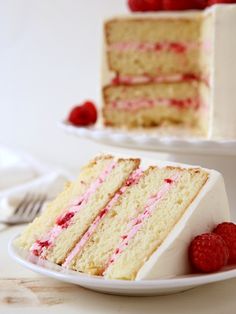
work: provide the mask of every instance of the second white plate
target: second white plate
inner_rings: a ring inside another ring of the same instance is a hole
[[[14,243],[15,237],[9,242],[9,253],[14,260],[23,266],[31,270],[46,276],[62,281],[75,284],[92,290],[109,294],[137,296],[147,296],[171,294],[184,291],[205,284],[217,282],[236,277],[236,268],[228,268],[223,271],[211,274],[194,274],[178,277],[168,279],[154,280],[130,281],[120,280],[109,280],[96,276],[91,276],[73,271],[67,270],[55,264],[41,260],[25,251],[15,247]]]
[[[61,122],[59,125],[65,132],[83,138],[109,145],[143,150],[156,151],[161,151],[174,153],[205,154],[229,155],[233,156],[236,155],[236,140],[214,140],[195,137],[173,136],[165,136],[153,130],[148,132],[140,131],[129,131],[107,128],[97,125],[90,127],[76,127],[65,122]]]

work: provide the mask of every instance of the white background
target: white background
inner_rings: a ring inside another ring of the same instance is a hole
[[[87,99],[92,99],[99,103],[99,92],[101,49],[102,22],[104,18],[116,14],[128,12],[125,0],[8,0],[0,0],[0,143],[25,150],[46,161],[75,169],[91,155],[103,149],[100,145],[75,138],[63,133],[57,126],[57,122],[65,118],[73,105]]]

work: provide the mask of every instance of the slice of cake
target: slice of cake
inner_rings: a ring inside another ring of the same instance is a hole
[[[74,184],[70,184],[66,187],[65,191],[60,194],[57,199],[50,204],[43,214],[30,224],[22,235],[17,241],[18,245],[31,251],[34,255],[42,257],[57,263],[62,263],[70,251],[88,228],[93,221],[100,213],[109,201],[112,196],[121,188],[134,170],[138,168],[140,162],[139,159],[129,159],[115,158],[108,155],[104,155],[96,158],[83,168],[80,175]]]
[[[161,278],[187,273],[189,269],[187,253],[189,244],[193,237],[202,232],[206,232],[213,229],[218,223],[229,220],[229,209],[222,176],[216,171],[183,165],[149,161],[142,161],[140,166],[140,159],[124,157],[100,156],[83,169],[77,181],[69,186],[47,209],[44,213],[31,224],[27,228],[17,240],[17,245],[28,250],[32,254],[77,271],[113,279],[124,279],[129,280]]]
[[[112,18],[104,23],[104,55],[102,91],[103,107],[103,118],[105,126],[135,128],[159,127],[169,129],[187,129],[189,135],[197,134],[206,137],[222,137],[235,138],[236,132],[234,113],[234,101],[236,97],[236,84],[233,78],[235,66],[233,61],[236,51],[236,39],[229,35],[236,24],[236,5],[223,4],[203,11],[161,12],[150,14],[133,14],[128,16]]]

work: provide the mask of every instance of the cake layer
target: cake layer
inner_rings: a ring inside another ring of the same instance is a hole
[[[144,128],[166,125],[172,124],[177,125],[177,124],[182,125],[193,128],[198,127],[199,117],[195,109],[181,109],[181,111],[178,107],[168,106],[163,106],[159,103],[157,103],[157,106],[142,108],[136,111],[131,111],[124,109],[116,109],[111,107],[104,110],[104,117],[105,125],[115,127],[122,127],[131,128],[146,127]]]
[[[123,101],[137,101],[145,99],[152,100],[160,99],[165,100],[169,99],[170,100],[183,101],[187,99],[195,99],[199,97],[199,89],[201,84],[194,82],[174,82],[172,83],[157,83],[130,85],[132,86],[122,85],[112,85],[104,87],[103,92],[103,96],[106,106],[112,105],[114,102]]]
[[[122,17],[105,22],[105,29],[106,37],[108,45],[124,42],[146,42],[155,44],[161,42],[177,42],[181,40],[183,42],[200,43],[199,40],[202,30],[201,28],[202,18],[200,14],[199,15],[195,15],[190,18],[181,17],[171,18],[166,18],[163,16],[159,15],[159,18],[143,16],[143,18],[129,17]]]
[[[147,74],[151,76],[167,76],[177,74],[187,74],[191,73],[200,76],[202,75],[201,60],[200,55],[203,50],[206,54],[209,48],[208,42],[202,42],[201,35],[202,31],[201,26],[202,20],[198,18],[188,19],[139,19],[128,19],[123,18],[109,21],[105,26],[105,33],[107,49],[107,59],[110,70],[115,72],[120,75],[140,75]]]
[[[49,245],[43,248],[43,251],[39,248],[41,255],[51,261],[59,264],[63,263],[67,255],[73,248],[77,242],[78,242],[94,220],[101,212],[114,195],[123,185],[132,172],[139,166],[139,159],[120,159],[114,160],[112,162],[91,185],[84,195],[76,201],[74,203],[64,214],[58,217],[53,228],[39,240],[43,243],[49,239]],[[37,252],[38,248],[37,241],[31,248],[31,252]]]
[[[81,196],[88,188],[93,181],[97,179],[99,175],[108,164],[113,160],[113,156],[105,155],[107,156],[98,157],[90,162],[85,166],[83,167],[77,180],[73,183],[68,183],[64,190],[57,198],[47,205],[47,207],[43,213],[43,214],[36,218],[33,223],[29,224],[22,235],[17,240],[19,246],[29,250],[32,244],[44,234],[48,232],[53,226],[57,217],[64,212],[64,211],[70,204],[74,200]]]
[[[173,49],[149,51],[131,50],[120,51],[113,49],[109,50],[108,55],[108,59],[109,69],[121,75],[125,75],[134,76],[140,75],[147,74],[152,77],[159,76],[165,76],[167,77],[171,75],[184,74],[192,73],[199,77],[203,76],[200,61],[200,50],[198,47],[190,50],[186,50],[185,48],[180,48],[185,45],[178,43],[171,44],[177,48]]]
[[[157,83],[128,85],[108,86],[103,89],[104,105],[103,111],[104,119],[104,124],[112,126],[125,126],[130,128],[137,127],[145,127],[158,126],[164,123],[168,123],[183,124],[189,126],[202,128],[202,124],[201,120],[204,114],[207,116],[207,103],[208,91],[207,87],[202,84],[193,82],[171,83]],[[205,131],[203,127],[203,132]]]

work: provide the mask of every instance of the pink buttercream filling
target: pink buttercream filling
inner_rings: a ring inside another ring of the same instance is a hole
[[[203,76],[190,73],[189,73],[184,74],[163,75],[159,75],[153,76],[147,74],[139,75],[117,75],[113,78],[111,83],[114,85],[120,85],[122,84],[127,85],[137,84],[158,83],[169,83],[180,82],[197,81],[204,82],[208,87],[209,85],[209,79],[207,76]]]
[[[67,228],[73,223],[72,219],[76,213],[78,213],[83,206],[87,203],[89,199],[102,184],[117,164],[117,162],[113,160],[103,171],[100,175],[89,187],[82,196],[80,196],[77,200],[73,201],[67,210],[63,214],[56,218],[55,226],[45,235],[40,239],[35,241],[33,245],[31,246],[30,250],[34,255],[39,256],[43,258],[45,257],[46,249],[53,246],[57,237],[60,235],[63,230]]]
[[[172,188],[173,184],[177,182],[181,174],[177,173],[171,177],[164,180],[164,183],[160,189],[156,194],[149,198],[146,204],[142,213],[141,213],[135,218],[130,221],[128,225],[127,232],[121,236],[121,239],[119,244],[111,256],[103,273],[104,276],[105,274],[107,269],[115,262],[122,252],[126,249],[128,245],[130,240],[134,237],[143,225],[146,220],[151,216],[153,212],[156,208],[158,204],[164,197],[171,188]]]
[[[99,214],[95,219],[89,228],[68,256],[62,266],[64,267],[68,267],[76,255],[80,253],[80,252],[91,237],[93,235],[102,219],[106,216],[111,209],[118,200],[122,194],[124,194],[127,189],[131,186],[137,184],[143,173],[142,169],[137,169],[139,170],[134,171],[127,180],[124,186],[121,187],[118,192],[116,192],[114,196],[107,205]]]
[[[111,44],[108,47],[108,51],[126,52],[129,51],[151,52],[161,52],[163,51],[168,52],[172,52],[180,54],[196,49],[202,49],[206,52],[209,52],[210,48],[210,44],[207,42],[203,43],[191,42],[163,42],[159,43],[141,42],[119,42]]]
[[[180,109],[186,109],[191,108],[196,110],[200,108],[204,104],[201,104],[201,100],[198,98],[176,99],[170,99],[160,98],[155,100],[147,99],[126,100],[122,100],[114,101],[109,104],[111,108],[113,108],[119,110],[136,111],[141,109],[152,108],[158,106],[171,106],[176,107]]]

